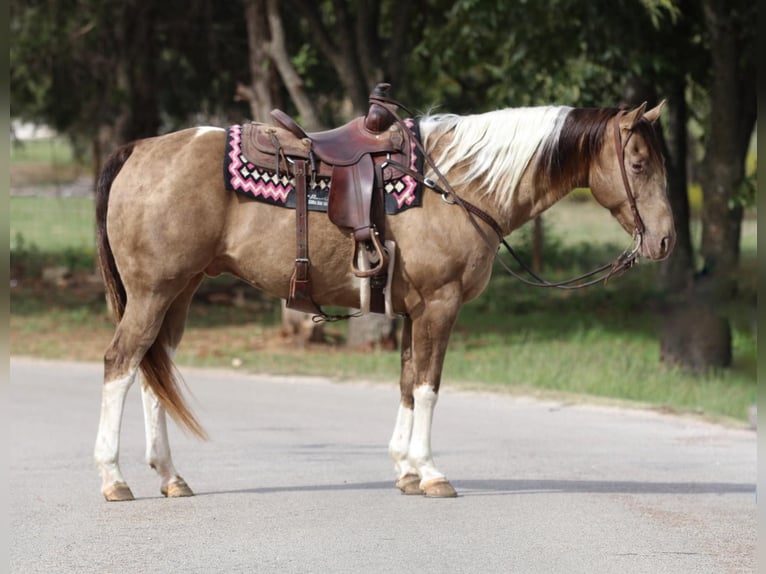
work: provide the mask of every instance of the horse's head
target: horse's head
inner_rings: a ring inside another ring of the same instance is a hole
[[[666,177],[663,158],[652,124],[657,120],[665,101],[647,112],[645,103],[633,110],[619,113],[611,120],[604,134],[606,140],[590,169],[589,184],[594,197],[600,204],[609,210],[627,232],[634,236],[640,235],[639,255],[658,261],[665,258],[672,252],[676,236],[673,217],[666,191]]]

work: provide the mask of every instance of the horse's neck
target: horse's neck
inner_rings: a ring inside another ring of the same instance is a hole
[[[480,207],[494,218],[505,232],[510,232],[543,212],[576,187],[587,185],[591,157],[585,157],[580,135],[576,130],[564,128],[572,108],[550,107],[509,109],[468,117],[449,116],[427,120],[430,125],[424,129],[428,149],[461,196]]]
[[[507,209],[500,217],[504,221],[501,225],[505,228],[507,221],[508,232],[518,228],[541,214],[578,187],[586,187],[588,183],[588,172],[587,168],[570,177],[561,177],[541,178],[536,168],[534,158],[523,175]]]

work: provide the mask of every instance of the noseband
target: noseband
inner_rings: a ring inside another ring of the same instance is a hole
[[[458,205],[465,211],[471,223],[489,249],[495,252],[495,258],[508,273],[523,283],[531,286],[572,290],[586,287],[602,282],[606,283],[612,276],[620,275],[638,262],[640,249],[642,244],[645,227],[638,210],[625,167],[625,151],[632,132],[623,143],[621,139],[619,120],[626,113],[623,109],[614,117],[614,145],[625,191],[632,212],[635,225],[633,243],[613,261],[580,276],[558,282],[550,282],[540,277],[530,269],[507,242],[500,226],[494,218],[476,206],[461,198],[455,191],[433,161],[418,138],[412,135],[411,139],[422,154],[427,164],[433,171],[440,184],[406,166],[392,161],[388,163],[416,179],[427,188],[440,194],[445,202]],[[514,270],[501,258],[493,243],[479,224],[476,218],[480,219],[495,232],[501,243],[532,280],[526,278]],[[386,97],[371,97],[391,113],[402,129],[411,134],[411,132],[395,109],[401,108],[412,114],[407,108],[394,100]]]

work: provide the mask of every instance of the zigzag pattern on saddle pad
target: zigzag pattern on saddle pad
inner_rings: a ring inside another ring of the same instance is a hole
[[[227,140],[224,161],[224,180],[226,189],[233,191],[255,200],[287,208],[295,209],[295,179],[282,170],[278,175],[273,164],[267,166],[255,164],[244,155],[241,140],[242,128],[239,124],[227,128]],[[385,209],[387,214],[392,215],[413,207],[420,207],[422,200],[422,185],[411,176],[399,173],[385,182]],[[308,210],[327,212],[331,178],[317,175],[307,188]],[[409,168],[422,174],[423,160],[422,155],[413,144]],[[406,118],[405,122],[416,137],[420,137],[418,121]]]

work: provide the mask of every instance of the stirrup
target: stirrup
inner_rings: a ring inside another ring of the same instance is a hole
[[[354,275],[361,278],[365,278],[377,276],[384,272],[387,268],[388,264],[388,255],[387,251],[380,243],[377,232],[373,229],[369,241],[371,242],[375,250],[378,260],[377,265],[368,270],[360,269],[357,265],[357,255],[360,243],[355,241],[355,250],[351,262],[352,271]]]

